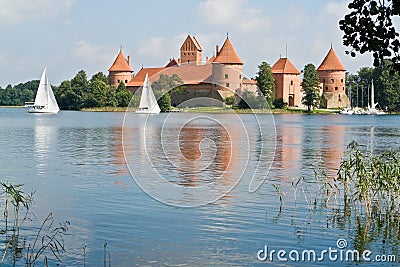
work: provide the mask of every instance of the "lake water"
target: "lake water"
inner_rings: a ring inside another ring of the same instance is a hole
[[[25,233],[28,244],[34,235],[34,226],[39,226],[48,213],[52,212],[57,222],[68,220],[71,224],[65,240],[67,252],[62,255],[62,266],[84,266],[83,246],[86,246],[86,266],[103,266],[104,242],[107,242],[106,253],[111,261],[111,266],[250,266],[265,265],[290,266],[294,262],[260,262],[256,253],[267,245],[270,250],[312,250],[321,251],[330,247],[337,248],[336,243],[339,238],[345,239],[351,249],[360,239],[357,218],[346,218],[332,209],[310,208],[307,186],[295,195],[290,184],[303,177],[312,187],[315,167],[320,166],[329,174],[335,173],[348,143],[355,140],[363,147],[375,151],[400,147],[400,116],[274,115],[198,114],[179,113],[154,115],[148,119],[143,115],[129,114],[124,118],[125,113],[101,113],[62,111],[56,115],[27,114],[27,110],[0,108],[0,180],[24,184],[23,191],[35,190],[35,200],[31,210],[36,216],[26,223]],[[400,242],[378,231],[366,244],[366,248],[377,254],[396,254]],[[283,201],[281,205],[274,183],[283,191]],[[324,261],[324,266],[335,265],[339,262]],[[298,262],[294,265],[311,266],[309,262]],[[24,266],[21,259],[18,266]]]

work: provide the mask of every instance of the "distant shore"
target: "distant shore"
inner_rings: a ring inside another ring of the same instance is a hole
[[[192,108],[174,109],[170,112],[198,113],[226,113],[249,114],[286,114],[308,114],[306,109],[300,108],[295,108],[273,109],[253,109],[255,110],[247,109],[238,109],[226,107],[194,107]],[[94,108],[84,108],[79,111],[86,112],[126,112],[128,108],[124,107],[98,107]],[[335,114],[339,113],[340,109],[317,109],[311,111],[311,114],[320,114],[324,115],[331,114]],[[24,106],[0,106],[0,108],[24,108]],[[400,112],[391,112],[393,113],[388,113],[388,115],[400,115]]]
[[[237,109],[225,107],[194,107],[192,108],[174,109],[170,112],[198,113],[229,113],[250,114],[254,113],[261,114],[268,114],[270,113],[275,114],[307,114],[307,109],[296,108],[274,109]],[[95,108],[85,108],[80,111],[87,112],[124,112],[128,109],[124,107],[99,107]],[[338,113],[340,109],[316,109],[311,112],[311,114],[331,114]]]

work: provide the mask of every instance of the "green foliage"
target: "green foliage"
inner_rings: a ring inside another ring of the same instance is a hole
[[[274,78],[272,74],[270,65],[266,62],[262,62],[258,67],[258,71],[255,78],[256,78],[258,88],[262,93],[266,100],[269,105],[271,105],[274,98],[275,82]]]
[[[176,74],[169,76],[165,74],[161,74],[158,80],[152,83],[152,88],[162,113],[171,110],[171,95],[177,94],[181,93],[184,88],[182,85],[183,83],[182,79]]]
[[[33,200],[33,193],[27,194],[21,190],[22,184],[15,185],[8,183],[0,182],[1,187],[3,191],[5,203],[3,212],[5,229],[1,230],[1,236],[5,240],[1,240],[4,246],[1,251],[3,255],[0,260],[2,266],[8,254],[14,264],[19,260],[24,259],[25,266],[35,266],[35,263],[42,257],[46,263],[47,267],[48,256],[53,255],[57,260],[61,261],[61,253],[65,252],[64,241],[63,237],[68,230],[70,223],[66,221],[54,227],[54,219],[52,213],[47,216],[41,225],[37,230],[34,240],[29,240],[20,233],[24,230],[23,224],[28,218],[29,211]],[[24,217],[20,218],[20,212],[24,212]],[[8,228],[10,222],[13,227]],[[14,216],[10,218],[10,213]],[[30,226],[30,230],[34,229]],[[9,209],[11,205],[12,210]]]
[[[309,112],[311,112],[311,108],[317,108],[320,102],[320,96],[319,91],[320,83],[318,74],[316,69],[314,65],[312,64],[307,64],[304,69],[304,75],[303,79],[302,86],[304,93],[304,95],[302,99],[302,103],[307,106],[308,113]]]
[[[365,207],[367,214],[371,215],[373,206],[377,204],[381,208],[389,207],[395,205],[400,205],[398,198],[400,195],[400,150],[393,151],[389,150],[376,155],[369,151],[364,153],[359,150],[357,143],[353,141],[348,147],[347,157],[343,159],[339,167],[337,180],[344,185],[345,198],[350,197],[352,201],[357,201]]]
[[[240,93],[240,100],[238,106],[239,108],[244,109],[260,109],[268,107],[268,103],[265,98],[265,97],[258,94],[250,91],[245,90]]]
[[[348,89],[351,90],[352,106],[364,107],[367,106],[370,93],[371,83],[372,79],[374,81],[375,97],[375,102],[377,102],[382,109],[387,109],[389,111],[400,111],[400,89],[400,77],[399,73],[390,71],[393,70],[391,66],[393,63],[389,60],[384,60],[380,66],[376,68],[363,67],[355,74],[347,74],[346,80]]]
[[[280,109],[284,108],[288,106],[288,102],[287,104],[283,99],[284,98],[277,98],[279,99],[275,99],[273,102],[274,107]]]
[[[392,68],[400,72],[400,55],[399,51],[400,47],[399,35],[393,22],[393,18],[400,15],[400,1],[396,0],[379,1],[371,0],[353,0],[347,7],[352,11],[348,14],[343,19],[339,21],[340,28],[343,32],[343,44],[352,48],[352,50],[346,52],[353,57],[357,56],[354,51],[364,54],[366,52],[372,52],[374,59],[374,66],[377,67],[381,64],[385,58],[390,58],[393,64]]]
[[[36,93],[39,82],[38,80],[34,80],[25,83],[21,83],[13,87],[13,86],[9,85],[4,89],[0,89],[0,105],[19,106],[23,105],[26,102],[30,102],[34,101],[34,97]]]
[[[157,97],[157,102],[160,108],[161,112],[167,112],[171,110],[171,99],[168,93],[163,93],[158,99]]]
[[[234,96],[229,96],[231,97],[226,97],[224,101],[225,101],[225,104],[230,106],[234,104]]]
[[[183,83],[182,79],[176,74],[171,75],[173,76],[169,76],[165,74],[161,74],[158,80],[152,83],[152,89],[155,91],[161,91],[170,93],[170,91],[176,90],[180,90],[180,85],[184,84]]]

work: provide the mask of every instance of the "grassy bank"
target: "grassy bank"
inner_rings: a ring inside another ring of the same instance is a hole
[[[90,112],[124,112],[128,109],[125,107],[96,107],[92,108],[84,108],[79,111]]]

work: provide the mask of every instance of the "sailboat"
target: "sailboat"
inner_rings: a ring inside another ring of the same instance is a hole
[[[372,79],[371,86],[371,100],[370,98],[371,103],[368,103],[367,114],[370,115],[381,115],[386,114],[385,112],[378,109],[375,107],[379,104],[376,102],[375,104],[374,99],[374,86],[373,81]]]
[[[149,83],[148,74],[146,74],[146,75],[143,87],[139,106],[135,113],[153,114],[157,114],[160,113],[160,109],[158,104],[151,87]]]
[[[59,109],[59,108],[54,95],[50,84],[48,81],[47,72],[46,68],[44,68],[44,70],[42,74],[39,86],[36,94],[35,101],[33,106],[29,108],[28,112],[33,113],[58,113]]]

